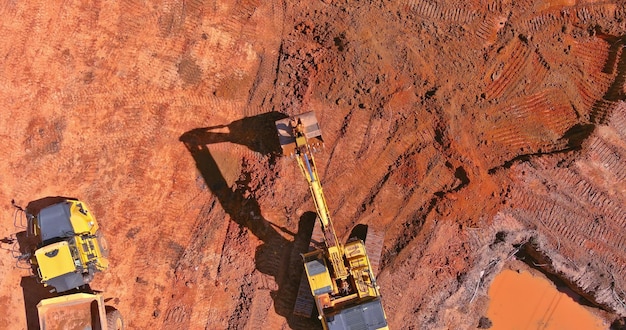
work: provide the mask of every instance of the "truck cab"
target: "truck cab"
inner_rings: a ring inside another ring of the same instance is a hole
[[[66,199],[37,211],[26,209],[29,232],[36,238],[37,246],[30,260],[39,281],[46,286],[51,286],[59,293],[80,287],[91,282],[95,273],[107,269],[109,263],[107,258],[108,252],[106,243],[95,218],[83,202],[72,199]]]

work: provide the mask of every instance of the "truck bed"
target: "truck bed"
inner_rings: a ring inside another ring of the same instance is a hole
[[[81,329],[101,329],[101,320],[105,320],[104,302],[101,296],[96,294],[80,293],[76,293],[42,300],[37,306],[38,310],[40,327],[42,330]]]

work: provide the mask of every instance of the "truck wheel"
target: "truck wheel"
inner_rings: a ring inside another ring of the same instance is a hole
[[[118,310],[114,309],[110,309],[112,310],[107,310],[106,314],[107,324],[107,330],[122,330],[124,329],[124,325],[121,314]]]

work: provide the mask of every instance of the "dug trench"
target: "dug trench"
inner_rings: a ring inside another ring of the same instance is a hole
[[[626,319],[597,311],[610,311],[616,313],[623,307],[618,304],[620,299],[615,289],[614,277],[608,272],[598,271],[599,267],[588,264],[586,272],[592,273],[584,276],[589,280],[595,282],[591,284],[587,282],[572,279],[581,279],[580,271],[572,261],[560,255],[557,251],[546,246],[546,239],[536,232],[525,235],[522,242],[514,242],[509,237],[517,234],[504,231],[500,231],[496,235],[492,245],[507,245],[513,249],[508,255],[524,263],[528,269],[533,269],[544,275],[553,285],[556,289],[566,295],[579,305],[591,307],[596,310],[596,313],[611,321],[610,330],[624,329]],[[606,287],[610,289],[612,295],[618,298],[609,303],[605,300],[599,301],[597,296],[602,296]]]
[[[553,263],[553,258],[551,258],[547,251],[543,251],[540,245],[539,241],[536,237],[532,237],[529,241],[519,246],[513,246],[520,251],[514,254],[517,259],[522,261],[531,268],[539,271],[545,275],[556,287],[560,291],[567,294],[575,301],[582,305],[591,306],[607,310],[611,310],[612,306],[596,301],[594,296],[595,292],[591,290],[586,291],[576,283],[570,279],[571,275],[569,276],[559,273]],[[604,278],[606,274],[600,274],[598,278]]]

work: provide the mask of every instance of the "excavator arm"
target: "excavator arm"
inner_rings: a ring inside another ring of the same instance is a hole
[[[294,145],[293,152],[302,173],[306,179],[310,189],[324,236],[324,242],[327,249],[327,257],[330,262],[335,277],[340,278],[345,278],[349,275],[342,257],[344,252],[343,247],[338,241],[323,192],[314,158],[313,152],[322,142],[321,137],[321,133],[313,112],[309,112],[294,118],[281,120],[287,132],[292,138],[288,140]]]

